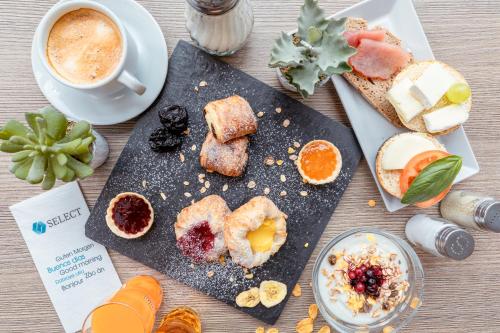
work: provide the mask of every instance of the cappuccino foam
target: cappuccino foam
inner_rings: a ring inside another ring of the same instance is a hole
[[[47,56],[50,66],[63,78],[75,84],[93,84],[109,76],[116,68],[122,58],[122,39],[120,31],[114,22],[106,15],[98,11],[87,8],[81,8],[65,14],[55,23],[50,32],[47,43]]]

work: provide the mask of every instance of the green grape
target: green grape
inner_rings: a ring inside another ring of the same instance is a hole
[[[469,86],[465,83],[454,83],[449,89],[446,93],[446,96],[450,102],[457,104],[463,103],[464,102],[468,100],[471,95],[471,90]]]

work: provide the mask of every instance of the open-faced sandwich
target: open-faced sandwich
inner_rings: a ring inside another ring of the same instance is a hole
[[[386,29],[382,27],[375,27],[369,30],[367,21],[361,18],[348,18],[346,25],[346,30],[344,34],[350,46],[356,48],[358,52],[348,60],[354,71],[345,73],[342,76],[360,92],[363,97],[380,113],[393,124],[402,128],[402,124],[394,108],[386,97],[387,92],[391,87],[395,76],[404,68],[413,61],[412,55],[401,47],[401,41],[394,35]]]
[[[463,76],[450,66],[438,61],[425,61],[413,63],[403,70],[394,78],[392,86],[387,95],[388,99],[394,107],[403,125],[412,131],[427,132],[434,135],[441,135],[449,133],[456,129],[468,119],[471,108],[471,95],[469,86]]]
[[[449,154],[444,146],[434,137],[426,133],[411,132],[398,134],[387,140],[379,150],[376,161],[376,171],[379,182],[385,191],[398,198],[405,204],[414,204],[421,208],[427,208],[441,201],[448,193],[454,180],[461,168],[462,160],[459,156]]]
[[[471,91],[464,77],[457,71],[450,66],[438,61],[430,61],[416,62],[411,53],[401,47],[401,42],[398,38],[383,27],[368,28],[368,24],[366,20],[359,18],[348,18],[346,25],[346,30],[344,34],[350,46],[357,49],[357,53],[350,58],[349,62],[353,69],[352,73],[343,73],[344,78],[354,86],[374,108],[395,125],[399,127],[405,126],[410,130],[438,135],[446,134],[456,129],[468,119],[471,106]]]

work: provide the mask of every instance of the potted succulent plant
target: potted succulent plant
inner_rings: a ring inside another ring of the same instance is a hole
[[[16,120],[8,121],[0,130],[0,151],[12,154],[12,164],[10,171],[18,178],[27,181],[32,184],[41,184],[43,189],[48,190],[54,186],[56,179],[69,182],[79,178],[83,179],[93,174],[92,161],[95,160],[94,155],[101,157],[108,154],[108,146],[105,140],[92,130],[91,126],[87,121],[70,122],[63,114],[51,107],[46,107],[38,113],[26,113],[25,117],[29,127]],[[99,136],[99,141],[104,141],[97,144],[95,133]]]
[[[305,0],[298,21],[298,31],[291,33],[282,32],[281,37],[277,39],[272,49],[269,67],[276,68],[278,77],[285,88],[298,92],[305,98],[313,94],[316,86],[324,83],[334,74],[341,74],[352,70],[347,60],[356,53],[356,49],[349,46],[343,35],[345,27],[346,18],[336,20],[332,18],[326,19],[324,12],[319,6],[316,0]]]

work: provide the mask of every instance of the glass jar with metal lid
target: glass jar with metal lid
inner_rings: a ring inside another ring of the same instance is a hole
[[[251,5],[250,0],[186,0],[186,6],[185,13],[187,30],[189,31],[191,38],[198,46],[207,52],[214,55],[223,56],[232,54],[241,48],[245,43],[252,30],[254,21],[253,12]]]
[[[428,253],[441,257],[447,257],[456,260],[463,260],[470,256],[474,250],[475,243],[472,235],[465,230],[452,223],[444,219],[431,217],[424,214],[418,214],[409,219],[406,225],[405,231],[408,239],[411,243],[418,246]]]
[[[441,214],[444,218],[460,225],[464,227],[479,230],[486,230],[496,232],[500,232],[500,202],[490,197],[463,190],[451,192],[442,202],[440,208]]]

